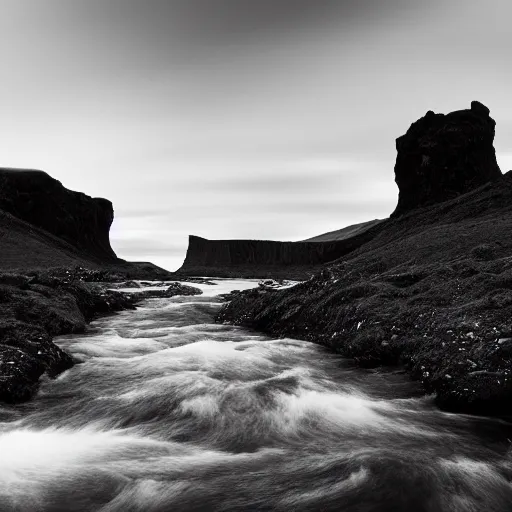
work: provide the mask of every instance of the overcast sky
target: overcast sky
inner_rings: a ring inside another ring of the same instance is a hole
[[[188,233],[210,238],[303,239],[359,222],[388,216],[396,205],[397,189],[394,183],[395,139],[430,108],[438,113],[467,108],[475,98],[488,105],[497,124],[495,146],[502,171],[512,168],[512,67],[510,25],[512,6],[511,0],[161,0],[0,0],[0,166],[41,168],[71,189],[112,200],[116,215],[111,234],[112,244],[120,258],[152,261],[174,271],[184,261]]]

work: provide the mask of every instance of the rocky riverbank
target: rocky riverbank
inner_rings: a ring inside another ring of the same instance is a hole
[[[73,365],[72,358],[52,342],[52,337],[63,334],[84,332],[87,323],[98,315],[110,313],[128,308],[134,308],[135,298],[119,292],[107,290],[105,286],[76,279],[66,279],[47,272],[40,275],[0,274],[0,401],[14,403],[30,399],[37,390],[39,378],[45,373],[52,378]]]
[[[33,272],[28,275],[9,273],[0,274],[0,401],[14,403],[29,400],[37,390],[40,377],[44,374],[54,377],[74,364],[70,356],[52,342],[54,336],[73,333],[84,333],[87,323],[100,315],[108,314],[127,309],[135,309],[136,304],[147,298],[181,295],[197,295],[203,292],[197,288],[177,283],[169,283],[163,290],[147,290],[135,293],[127,293],[109,289],[112,283],[105,282],[113,276],[107,271],[62,268],[51,271]]]
[[[447,410],[501,416],[512,416],[512,186],[512,172],[503,176],[497,169],[493,146],[494,123],[483,106],[475,102],[471,110],[457,112],[444,116],[430,113],[412,126],[405,136],[397,140],[398,155],[395,170],[400,188],[399,207],[392,217],[380,224],[380,232],[364,246],[329,266],[306,282],[284,290],[257,289],[235,295],[219,314],[218,320],[251,327],[274,335],[306,339],[326,346],[366,367],[403,364],[413,379],[421,380],[427,393],[435,393],[438,404]]]
[[[63,268],[30,273],[26,275],[10,273],[0,274],[0,306],[2,313],[0,317],[0,401],[10,403],[22,402],[31,398],[37,390],[40,377],[44,374],[53,377],[73,366],[74,362],[69,355],[52,342],[53,337],[64,334],[83,333],[88,323],[99,316],[127,309],[135,309],[136,304],[147,298],[173,297],[177,295],[202,295],[201,289],[175,282],[167,283],[162,290],[144,290],[133,294],[110,289],[118,283],[108,282],[115,277],[107,270],[90,270],[79,267],[71,269]]]

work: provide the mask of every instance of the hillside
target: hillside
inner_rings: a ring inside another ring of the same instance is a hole
[[[55,267],[62,267],[78,265],[98,265],[98,262],[94,261],[89,257],[82,255],[76,247],[44,230],[19,219],[4,211],[0,210],[0,271],[17,271],[25,269],[37,269]]]
[[[127,262],[117,257],[110,245],[109,233],[114,217],[113,207],[110,201],[102,198],[92,198],[82,193],[69,190],[56,180],[43,171],[27,169],[0,168],[0,271],[35,271],[54,268],[86,267],[92,269],[102,269],[126,278],[161,279],[170,276],[169,272],[148,262]]]
[[[344,228],[326,233],[304,240],[306,242],[320,242],[329,241],[344,240],[351,237],[364,232],[383,221],[380,219],[376,219],[374,220],[365,222],[351,225]]]
[[[512,172],[495,174],[492,143],[495,125],[485,120],[486,111],[472,106],[472,110],[442,117],[447,123],[432,133],[430,122],[423,124],[425,118],[412,125],[406,136],[415,137],[429,148],[445,147],[445,154],[451,154],[453,167],[446,170],[455,184],[458,174],[462,183],[452,188],[446,201],[446,193],[433,182],[426,189],[433,191],[433,197],[424,197],[420,204],[408,199],[407,194],[415,195],[428,180],[429,170],[421,153],[410,160],[407,180],[398,179],[402,204],[391,218],[379,224],[379,232],[364,245],[330,265],[306,282],[284,291],[257,290],[239,294],[221,312],[219,320],[252,327],[276,335],[305,339],[325,345],[365,366],[373,367],[383,364],[403,364],[413,378],[420,380],[428,392],[435,392],[438,404],[450,410],[512,416],[512,238]],[[485,160],[493,166],[491,175],[484,167],[481,176],[472,175],[473,190],[467,191],[468,177]],[[397,172],[404,172],[402,151],[411,148],[398,142]],[[433,157],[428,161],[434,165],[431,179],[435,181],[439,173]],[[489,127],[492,136],[481,137],[481,126]],[[467,140],[453,139],[453,133],[464,133]],[[457,195],[453,191],[458,188],[465,191]]]
[[[106,261],[112,261],[118,259],[110,246],[109,232],[114,216],[112,202],[102,198],[92,198],[82,193],[70,190],[41,170],[0,168],[0,209],[36,227],[40,228],[74,246],[84,255]]]

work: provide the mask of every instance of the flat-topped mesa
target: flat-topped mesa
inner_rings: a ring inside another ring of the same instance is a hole
[[[472,101],[471,109],[455,111],[445,115],[428,111],[426,115],[411,125],[406,134],[396,139],[397,157],[395,167],[395,180],[399,189],[399,197],[397,206],[392,216],[398,216],[416,208],[446,201],[496,179],[502,175],[496,160],[495,150],[493,144],[496,123],[489,115],[489,108],[477,101]]]
[[[112,203],[106,199],[89,197],[85,194],[69,190],[56,180],[43,171],[5,168],[0,168],[0,209],[20,219],[46,231],[64,240],[87,255],[104,262],[118,260],[110,245],[109,232],[114,216]]]
[[[176,273],[183,275],[230,277],[307,279],[311,274],[320,269],[324,264],[335,260],[357,249],[376,234],[369,229],[346,239],[317,242],[310,241],[294,242],[259,240],[210,240],[196,236],[190,235],[186,257],[183,265]]]

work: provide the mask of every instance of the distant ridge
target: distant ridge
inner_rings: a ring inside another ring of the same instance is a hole
[[[374,238],[381,227],[377,225],[374,229],[367,228],[356,234],[339,240],[291,242],[260,240],[210,240],[200,237],[190,235],[186,258],[181,268],[177,271],[175,275],[228,277],[308,279],[310,275],[319,270],[326,264],[348,254]]]
[[[329,232],[304,240],[302,241],[309,242],[316,242],[333,241],[344,240],[353,236],[360,234],[383,221],[383,219],[377,219],[373,220],[360,223],[351,225],[341,229]]]

